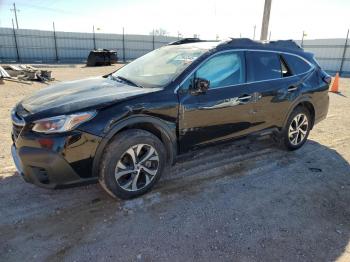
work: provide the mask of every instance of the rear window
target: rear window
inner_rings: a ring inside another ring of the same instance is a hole
[[[300,58],[296,56],[287,54],[282,54],[283,57],[286,62],[294,75],[304,73],[310,70],[311,66],[306,62]]]
[[[247,78],[248,82],[257,81],[276,79],[282,77],[281,64],[280,58],[277,53],[267,52],[259,52],[249,51],[246,53],[247,65]]]

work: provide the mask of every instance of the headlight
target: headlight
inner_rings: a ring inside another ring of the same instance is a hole
[[[32,129],[33,131],[43,133],[59,133],[69,131],[73,129],[79,125],[91,119],[96,115],[96,111],[91,111],[89,112],[76,113],[74,114],[68,115],[64,115],[48,118],[42,119],[34,122],[34,125]]]

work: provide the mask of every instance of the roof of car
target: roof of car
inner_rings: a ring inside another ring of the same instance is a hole
[[[171,43],[168,45],[177,45],[182,46],[208,49],[208,50],[216,48],[217,50],[230,49],[255,49],[268,50],[285,51],[296,53],[304,53],[303,50],[295,41],[291,40],[264,41],[257,41],[246,38],[232,38],[226,41],[215,41],[201,40],[198,38],[185,38]]]
[[[295,41],[291,40],[287,40],[267,41],[257,41],[246,38],[241,38],[237,39],[231,39],[227,41],[222,42],[219,46],[223,48],[228,47],[236,47],[238,48],[243,47],[248,48],[269,49],[286,49],[298,51],[302,51],[302,49]]]

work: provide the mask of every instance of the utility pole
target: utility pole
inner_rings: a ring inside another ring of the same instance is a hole
[[[254,31],[253,36],[253,40],[255,40],[256,30],[256,25],[254,25]]]
[[[20,62],[19,50],[18,46],[16,33],[15,31],[13,19],[12,20],[12,24],[14,39],[16,50],[17,57],[17,61]]]
[[[15,16],[16,25],[17,29],[19,29],[17,15],[17,10],[18,12],[21,10],[16,9],[16,6],[14,2],[13,5],[13,9],[9,9],[14,12]]]
[[[268,31],[270,15],[272,0],[265,0],[264,9],[262,24],[260,40],[267,40]]]

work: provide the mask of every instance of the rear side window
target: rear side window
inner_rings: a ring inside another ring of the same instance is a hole
[[[292,76],[292,73],[289,67],[286,63],[282,57],[280,57],[281,64],[282,76],[283,77],[287,77]]]
[[[248,82],[257,81],[276,79],[282,77],[281,63],[279,55],[277,53],[267,52],[259,52],[249,51],[246,53],[247,65],[247,78]]]
[[[283,57],[286,62],[291,70],[292,70],[293,74],[299,74],[307,72],[311,67],[310,65],[300,58],[296,56],[287,54],[282,54]]]

